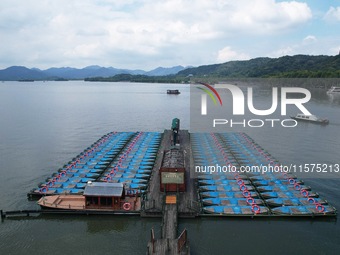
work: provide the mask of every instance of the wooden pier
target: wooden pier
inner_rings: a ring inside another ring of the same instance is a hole
[[[191,155],[190,135],[187,130],[181,130],[179,134],[180,144],[180,150],[182,150],[184,155],[184,162],[186,178],[186,192],[176,192],[178,200],[177,207],[178,205],[178,216],[185,218],[195,218],[200,212],[200,205],[198,202],[198,198],[197,185],[195,185],[195,179],[190,177],[190,167],[193,166],[193,160]],[[171,147],[171,130],[165,130],[163,136],[162,142],[158,152],[157,159],[155,163],[148,188],[142,206],[141,217],[162,217],[163,213],[163,209],[165,202],[165,193],[160,192],[160,177],[159,170],[161,167],[163,155],[164,151]]]
[[[163,212],[161,238],[156,239],[153,229],[151,231],[151,239],[148,245],[148,254],[165,254],[170,255],[181,254],[186,255],[190,254],[190,249],[189,242],[187,236],[187,231],[185,228],[178,237],[178,210],[177,197],[174,195],[167,195],[166,199]]]
[[[192,218],[197,216],[201,210],[198,202],[198,196],[194,179],[190,177],[190,168],[192,164],[190,138],[188,131],[179,131],[179,145],[177,145],[178,149],[182,152],[184,156],[181,160],[185,162],[180,162],[181,168],[184,164],[185,170],[185,192],[160,192],[160,175],[159,170],[161,167],[163,157],[163,153],[171,147],[172,138],[171,140],[172,133],[170,130],[166,130],[159,150],[157,159],[152,175],[144,202],[143,201],[141,216],[144,217],[162,217],[162,229],[160,238],[156,238],[153,230],[151,230],[151,237],[147,249],[149,254],[190,254],[190,250],[187,231],[185,228],[180,234],[178,228],[178,217],[188,217]]]

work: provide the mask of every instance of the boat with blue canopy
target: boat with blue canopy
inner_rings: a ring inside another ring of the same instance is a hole
[[[247,197],[249,198],[208,198],[202,199],[203,206],[204,205],[215,205],[234,206],[246,206],[254,204],[259,205],[263,205],[264,203],[265,202],[261,199],[255,199],[251,197]]]
[[[208,214],[233,215],[238,216],[240,216],[268,214],[270,211],[267,207],[263,206],[254,205],[252,206],[211,206],[203,207],[203,211]]]
[[[316,215],[314,216],[321,215],[332,215],[332,216],[337,214],[337,210],[332,206],[331,206],[319,204],[318,205],[300,206],[286,206],[273,208],[272,211],[273,214],[282,215],[293,215],[295,216],[300,215],[305,216],[309,216]]]
[[[265,201],[268,205],[272,207],[287,206],[294,206],[309,205],[317,203],[324,205],[329,203],[326,200],[318,198],[309,197],[307,198],[274,198],[265,200]]]

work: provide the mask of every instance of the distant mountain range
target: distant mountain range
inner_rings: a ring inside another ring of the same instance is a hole
[[[42,70],[35,68],[30,69],[20,66],[13,66],[0,71],[0,80],[51,80],[74,79],[85,79],[88,81],[117,81],[150,82],[188,82],[189,77],[213,77],[215,78],[228,77],[242,78],[247,77],[265,77],[288,78],[340,78],[340,55],[332,56],[318,55],[320,56],[300,55],[293,56],[285,56],[277,58],[271,58],[263,57],[242,61],[232,61],[220,64],[207,65],[196,67],[190,67],[176,66],[168,68],[159,67],[150,71],[121,69],[117,69],[112,67],[89,66],[81,69],[67,67],[57,68],[50,68],[46,70]]]
[[[332,56],[327,56],[321,55],[317,56],[303,55],[297,55],[293,56],[285,56],[277,58],[270,58],[266,57],[256,58],[250,60],[240,61],[232,61],[220,64],[207,65],[195,67],[187,68],[178,72],[176,75],[166,76],[152,76],[140,75],[122,74],[111,77],[89,78],[85,81],[119,82],[122,81],[141,82],[186,83],[205,80],[206,81],[214,82],[224,78],[263,78],[340,78],[340,55]]]
[[[332,56],[318,55],[320,56],[300,55],[296,55],[294,56],[285,56],[277,58],[269,58],[265,57],[250,59],[252,60],[238,61],[232,61],[221,64],[208,65],[191,68],[188,68],[179,72],[176,76],[183,77],[189,76],[202,77],[258,77],[299,78],[340,78],[340,55]]]
[[[12,66],[2,70],[0,70],[0,81],[31,80],[51,80],[74,79],[81,79],[97,77],[110,77],[119,74],[143,75],[152,76],[157,76],[174,75],[186,68],[182,66],[176,66],[168,68],[159,67],[150,71],[137,70],[119,69],[111,67],[104,67],[93,65],[95,66],[90,66],[80,69],[68,67],[56,68],[50,68],[45,70],[41,70],[37,68],[30,69],[26,67],[22,66]]]

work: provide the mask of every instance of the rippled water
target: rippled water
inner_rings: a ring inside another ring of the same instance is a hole
[[[26,193],[47,177],[106,133],[113,131],[160,131],[170,128],[172,118],[177,117],[181,119],[181,128],[189,129],[190,88],[186,85],[175,84],[95,83],[87,83],[80,81],[68,82],[38,82],[30,83],[6,82],[0,84],[0,190],[1,194],[0,209],[6,210],[29,209],[39,208],[34,203],[26,200]],[[84,216],[67,216],[57,215],[9,219],[0,224],[0,250],[2,254],[145,254],[151,227],[155,227],[159,237],[160,219],[142,219],[138,217]],[[340,250],[340,226],[336,221],[325,219],[249,219],[229,218],[227,219],[208,219],[180,220],[179,230],[187,228],[193,254],[257,254],[261,252],[277,254],[338,254]],[[282,162],[291,163],[340,163],[340,98],[326,96],[325,91],[316,89],[312,92],[313,98],[309,106],[311,110],[321,116],[328,116],[331,122],[327,127],[323,127],[306,123],[293,130],[277,129],[249,130],[247,133]],[[338,175],[320,176],[301,174],[307,184],[339,209],[340,205],[340,182]],[[182,92],[179,96],[165,94],[167,89],[178,89]]]

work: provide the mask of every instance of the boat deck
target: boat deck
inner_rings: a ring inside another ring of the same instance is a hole
[[[41,198],[38,202],[39,205],[45,208],[51,209],[76,210],[94,210],[99,211],[97,210],[110,211],[124,211],[128,212],[135,211],[140,211],[141,208],[140,203],[140,197],[134,198],[136,197],[126,197],[122,203],[121,201],[120,209],[115,209],[111,207],[89,208],[85,208],[85,197],[81,195],[55,195],[53,196],[46,196]],[[126,210],[122,209],[122,205],[125,203],[131,203],[131,210]]]

